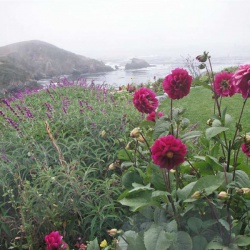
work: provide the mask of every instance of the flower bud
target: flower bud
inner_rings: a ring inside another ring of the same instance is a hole
[[[250,144],[250,134],[245,134],[244,137],[244,142],[248,144]]]
[[[200,197],[200,191],[198,191],[194,192],[194,194],[190,197],[194,199],[199,199]]]
[[[207,61],[208,57],[208,52],[203,51],[205,52],[201,55],[199,55],[195,58],[200,62],[202,62],[202,63]]]
[[[107,230],[107,233],[111,236],[115,236],[117,234],[118,230],[114,228],[115,229]]]
[[[226,200],[228,197],[228,196],[227,192],[223,191],[222,191],[218,194],[218,198],[222,200]]]
[[[106,137],[106,131],[104,129],[101,133],[101,137],[104,137],[102,138]]]
[[[203,63],[198,66],[199,69],[203,69],[206,68],[206,65]]]
[[[116,168],[116,164],[114,163],[113,163],[108,166],[108,170],[114,170]]]
[[[136,138],[139,142],[144,143],[145,141],[143,137],[142,136],[141,134],[140,136]]]
[[[250,188],[241,188],[241,189],[243,192],[243,194],[247,194],[250,193]]]
[[[213,120],[214,119],[210,119],[209,120],[208,119],[206,123],[208,126],[212,126]]]
[[[130,132],[130,137],[135,138],[139,137],[140,135],[141,130],[140,129],[139,127],[135,128]]]

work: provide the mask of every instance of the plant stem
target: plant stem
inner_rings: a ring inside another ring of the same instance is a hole
[[[171,190],[170,177],[169,173],[170,174],[169,170],[165,169],[162,169],[163,176],[167,192],[170,194],[168,195],[167,196],[169,201],[172,207],[172,208],[174,215],[177,225],[178,228],[180,228],[180,225],[178,215],[176,211],[175,204],[174,206],[174,201],[171,195]]]
[[[240,115],[238,121],[236,125],[236,128],[232,143],[233,146],[234,143],[239,129],[239,127],[243,113],[244,108],[247,100],[249,98],[245,98],[243,102],[243,103]]]

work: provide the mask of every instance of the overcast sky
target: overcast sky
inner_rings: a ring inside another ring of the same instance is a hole
[[[72,52],[99,59],[109,56],[132,56],[155,55],[183,56],[199,54],[205,50],[210,52],[213,56],[224,56],[242,55],[250,56],[250,0],[0,0],[0,46],[27,40],[41,40],[55,45],[59,47]]]

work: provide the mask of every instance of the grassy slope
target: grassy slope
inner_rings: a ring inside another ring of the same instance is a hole
[[[196,122],[199,122],[198,130],[203,130],[208,127],[206,124],[207,120],[212,117],[213,113],[213,105],[214,101],[212,97],[211,91],[205,88],[201,87],[196,87],[191,90],[189,95],[179,100],[175,100],[173,103],[174,107],[181,107],[186,108],[186,113],[184,114],[191,122],[192,125]],[[227,113],[231,115],[234,119],[233,126],[237,121],[239,117],[243,101],[241,94],[237,94],[232,97],[226,97],[222,99],[222,110],[227,106]],[[242,122],[243,128],[243,132],[250,132],[250,125],[249,121],[250,111],[250,103],[249,100],[246,104],[243,115]],[[164,103],[159,110],[162,110],[162,106],[168,111],[170,106],[170,99],[168,99],[166,105],[164,101]]]

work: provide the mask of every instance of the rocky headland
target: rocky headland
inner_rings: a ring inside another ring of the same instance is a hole
[[[93,59],[64,50],[48,43],[36,40],[32,40],[8,45],[6,46],[0,47],[0,89],[8,89],[15,85],[19,84],[20,85],[30,83],[34,84],[37,80],[45,78],[51,78],[56,76],[76,74],[92,73],[112,71],[113,69],[100,61]]]
[[[133,58],[129,64],[128,62],[125,66],[125,70],[134,69],[139,69],[143,68],[150,67],[150,64],[144,60],[143,59]]]

